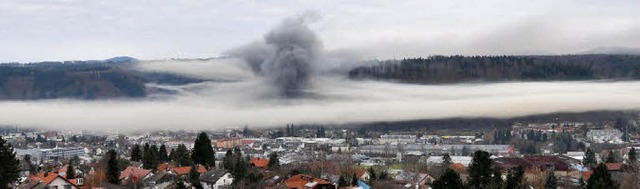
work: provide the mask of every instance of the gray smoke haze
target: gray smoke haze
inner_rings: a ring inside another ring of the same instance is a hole
[[[286,19],[278,26],[269,32],[264,37],[264,41],[255,42],[230,52],[231,56],[238,57],[244,60],[251,68],[253,72],[265,78],[268,83],[275,88],[278,94],[283,97],[296,97],[302,95],[303,91],[307,89],[310,79],[315,72],[315,69],[322,46],[317,36],[307,25],[318,17],[310,12],[300,16]]]

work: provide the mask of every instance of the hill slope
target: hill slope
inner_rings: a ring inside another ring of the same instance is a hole
[[[539,81],[562,80],[584,80],[607,79],[635,80],[640,78],[640,56],[632,55],[566,55],[562,56],[476,56],[472,57],[458,56],[435,56],[428,58],[422,58],[380,61],[373,64],[352,69],[349,73],[349,77],[353,79],[363,79],[392,80],[400,82],[430,84],[478,81]]]
[[[80,64],[69,65],[61,64],[44,64],[40,65],[0,65],[0,99],[20,100],[39,99],[68,98],[95,99],[99,98],[122,97],[142,97],[146,95],[143,77],[139,77],[119,68],[107,65],[93,64],[80,65]]]

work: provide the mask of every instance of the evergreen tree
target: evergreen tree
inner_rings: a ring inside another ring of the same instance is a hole
[[[448,154],[444,154],[443,159],[443,164],[445,168],[449,168],[451,165],[452,164],[452,160],[449,154],[447,153]]]
[[[36,166],[34,165],[33,164],[31,160],[31,156],[29,154],[25,154],[24,157],[23,161],[24,161],[28,164],[29,168],[29,171],[31,174],[36,173]]]
[[[444,174],[438,179],[434,181],[432,185],[433,189],[458,189],[463,188],[463,182],[460,177],[458,173],[453,170],[449,168],[447,168]]]
[[[506,189],[521,189],[525,188],[525,187],[523,183],[524,174],[524,170],[522,166],[518,166],[518,167],[510,171],[507,177],[506,185]]]
[[[546,180],[544,188],[547,189],[557,189],[558,180],[557,179],[555,175],[553,169],[548,175]]]
[[[149,150],[151,151],[153,158],[153,159],[157,165],[158,161],[159,163],[159,148],[154,144],[153,146],[152,144]]]
[[[631,148],[629,152],[628,153],[628,157],[630,161],[635,163],[637,160],[637,153],[635,149],[636,148]]]
[[[338,183],[338,187],[347,187],[348,185],[348,184],[344,176],[341,175],[339,178]]]
[[[170,160],[166,147],[164,144],[162,144],[159,149],[158,154],[158,156],[159,162],[163,163],[171,161]]]
[[[131,152],[131,161],[141,161],[142,157],[142,152],[140,148],[140,145],[136,144],[132,147]]]
[[[11,144],[7,143],[1,136],[0,139],[0,188],[5,188],[10,183],[12,183],[18,179],[19,175],[19,161],[16,157],[16,155]]]
[[[150,169],[155,170],[159,164],[158,161],[157,151],[158,153],[157,146],[155,145],[153,145],[145,151],[144,154],[142,161],[144,170],[145,169]]]
[[[485,151],[476,151],[473,156],[471,164],[469,168],[469,184],[470,188],[477,189],[481,189],[488,188],[491,182],[492,171],[491,166],[491,161],[489,153]]]
[[[215,167],[215,153],[211,144],[211,141],[208,136],[205,132],[201,132],[195,141],[193,151],[191,155],[192,155],[192,159],[195,164],[199,164],[203,165],[207,167]]]
[[[192,159],[187,148],[184,144],[179,144],[177,148],[172,154],[174,163],[178,165],[179,166],[186,166],[192,164]]]
[[[169,156],[169,161],[173,161],[178,158],[175,157],[176,153],[175,155],[175,150],[173,147],[170,151]]]
[[[497,167],[496,166],[493,170],[493,172],[491,186],[490,188],[496,189],[500,189],[504,187],[504,180],[502,179],[502,175],[501,170]]]
[[[233,182],[236,184],[244,180],[247,175],[248,164],[243,157],[242,153],[240,149],[241,148],[236,147],[233,151],[232,158],[232,170],[230,171],[232,176],[233,176],[234,180]]]
[[[597,163],[596,156],[595,158],[595,153],[589,148],[588,147],[585,153],[585,157],[583,158],[583,162],[584,166],[590,167],[594,167]]]
[[[200,183],[199,178],[200,174],[197,172],[198,166],[195,164],[193,164],[190,171],[188,176],[189,178],[189,182],[192,183],[192,186],[197,189],[201,189],[203,188],[201,184]]]
[[[355,173],[353,173],[351,182],[351,186],[358,186],[358,179]]]
[[[280,163],[278,158],[278,154],[275,152],[274,152],[270,154],[269,159],[268,167],[272,169],[278,169],[280,167]]]
[[[71,165],[78,166],[80,165],[80,160],[79,156],[75,155],[76,156],[73,156],[70,160],[69,164]]]
[[[224,158],[223,159],[223,166],[227,171],[232,172],[233,170],[233,159],[234,159],[232,150],[230,148],[226,153]]]
[[[596,168],[590,178],[588,179],[587,184],[587,189],[605,189],[618,188],[618,184],[613,180],[612,179],[610,174],[605,164],[604,163],[600,163]]]
[[[145,143],[143,149],[142,153],[144,154],[144,152],[148,151],[150,149],[150,145],[147,143]]]
[[[377,178],[380,180],[388,180],[389,178],[388,172],[385,170],[384,170],[379,174],[381,175]]]
[[[610,150],[607,156],[606,163],[614,163],[618,162],[616,160],[615,153],[612,149],[611,152]]]
[[[73,167],[73,165],[70,159],[65,175],[66,173],[66,178],[69,179],[74,179],[75,177],[75,171]]]
[[[374,169],[372,168],[374,167],[369,167],[368,169],[368,173],[370,178],[370,182],[368,183],[373,183],[376,179],[377,181],[377,175]]]
[[[119,178],[120,172],[118,168],[117,155],[116,151],[112,149],[107,152],[107,162],[106,173],[108,182],[114,184],[120,184],[120,182]]]

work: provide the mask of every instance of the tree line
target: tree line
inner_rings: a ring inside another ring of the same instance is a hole
[[[469,176],[467,182],[463,182],[459,173],[448,167],[443,175],[432,183],[433,189],[458,189],[462,188],[475,189],[522,189],[529,188],[529,184],[525,178],[525,168],[521,166],[508,170],[505,180],[502,176],[502,170],[497,166],[493,165],[488,152],[482,151],[476,151],[473,155],[472,161],[468,169]],[[619,185],[612,178],[605,164],[602,163],[595,165],[593,173],[586,183],[581,178],[580,183],[580,188],[595,189],[600,189],[617,188]],[[546,189],[555,189],[559,187],[558,179],[555,175],[553,170],[547,171],[544,187]],[[442,162],[450,162],[451,160],[444,156]],[[635,149],[632,149],[634,154],[634,162],[635,160]]]
[[[640,79],[640,56],[630,55],[564,55],[562,56],[434,56],[427,58],[414,58],[395,60],[375,61],[369,65],[353,68],[349,73],[349,78],[359,79],[393,80],[410,83],[424,83],[428,84],[439,83],[451,83],[471,81],[498,81],[521,80],[580,80],[603,79]]]

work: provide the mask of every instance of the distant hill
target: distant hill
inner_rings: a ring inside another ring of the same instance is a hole
[[[22,66],[0,65],[0,99],[24,100],[35,99],[72,98],[91,99],[117,97],[142,97],[146,95],[144,81],[141,77],[131,74],[125,70],[106,65],[56,65],[49,64],[45,65],[32,65]]]
[[[565,113],[554,113],[534,115],[524,116],[509,118],[458,118],[436,119],[420,120],[398,121],[386,122],[354,123],[334,126],[337,128],[357,128],[372,131],[379,131],[383,132],[394,131],[399,132],[431,131],[448,130],[446,129],[457,130],[465,130],[469,132],[488,131],[493,131],[496,129],[509,129],[515,123],[543,123],[566,122],[590,122],[599,125],[604,125],[604,123],[614,121],[618,119],[635,120],[639,112],[635,111],[591,111],[587,112]],[[637,130],[636,125],[632,129]]]
[[[640,79],[640,56],[636,55],[564,55],[560,56],[438,56],[427,58],[421,58],[379,61],[352,69],[348,74],[351,79],[359,79],[389,80],[408,83],[429,84],[486,81],[528,81],[585,80],[611,79],[622,80],[635,80]]]
[[[154,72],[148,73],[130,69],[132,64],[139,60],[129,57],[117,57],[105,60],[75,61],[53,62],[46,62],[23,64],[14,63],[8,64],[0,64],[0,100],[23,100],[46,99],[65,98],[88,99],[144,97],[148,95],[149,91],[145,86],[146,83],[155,83],[169,85],[178,85],[191,83],[202,82],[202,80],[168,73],[158,73]]]
[[[582,52],[577,54],[599,54],[618,55],[640,55],[640,48],[620,47],[601,47],[590,50]]]

